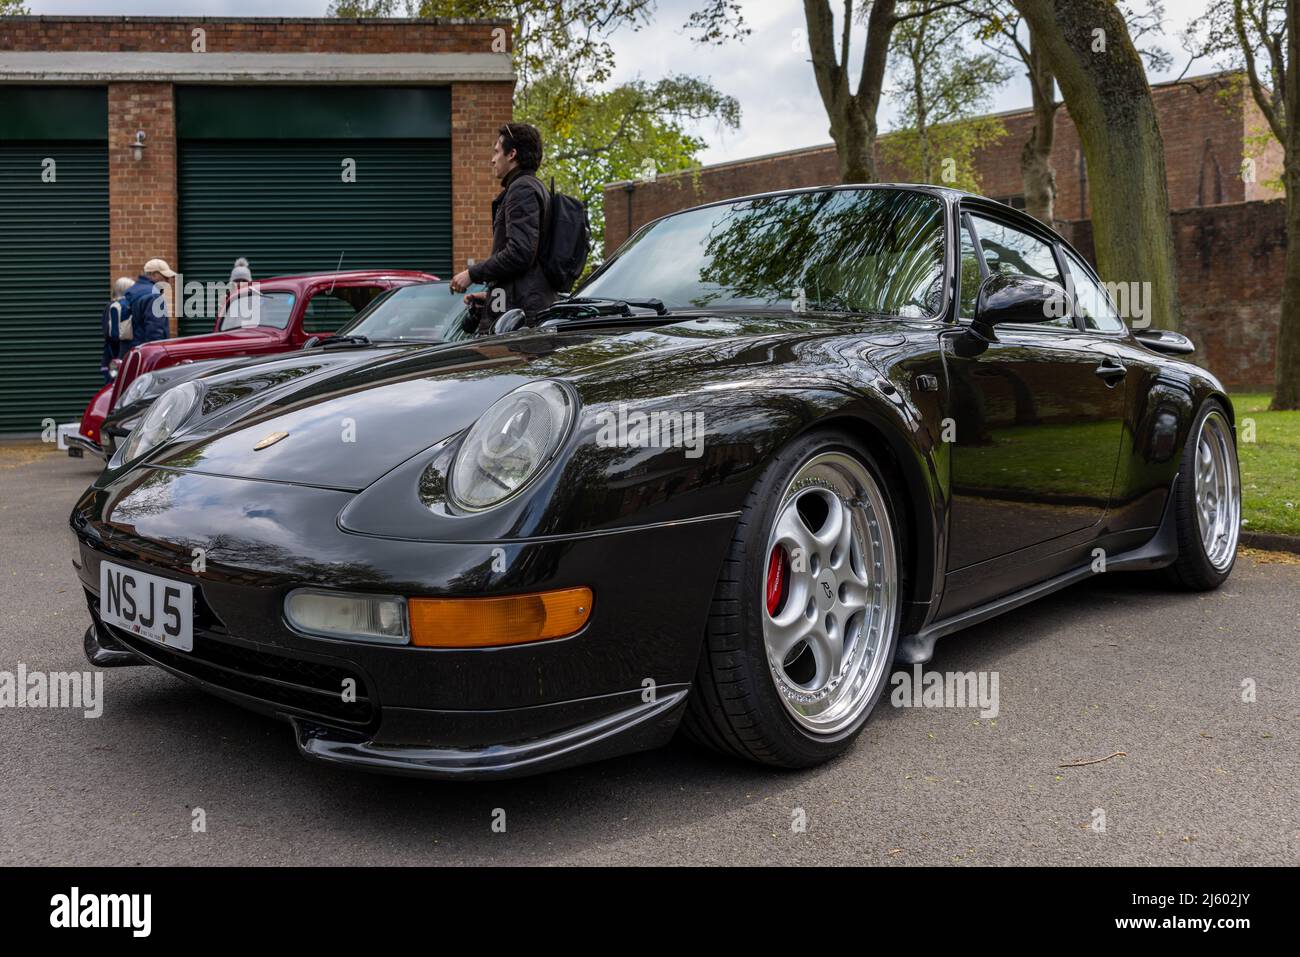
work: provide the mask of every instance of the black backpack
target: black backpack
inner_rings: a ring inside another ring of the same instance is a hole
[[[590,252],[591,230],[586,203],[554,191],[554,181],[552,177],[548,215],[544,219],[539,255],[539,263],[550,286],[556,293],[567,294],[584,270]]]

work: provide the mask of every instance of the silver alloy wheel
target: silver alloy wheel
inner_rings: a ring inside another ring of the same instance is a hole
[[[883,494],[867,467],[849,454],[829,452],[814,456],[796,474],[783,493],[766,551],[765,575],[759,592],[766,654],[777,691],[788,712],[801,727],[818,734],[833,734],[853,725],[871,702],[890,664],[886,656],[894,624],[898,583],[894,539]],[[773,601],[773,586],[780,577],[779,601]],[[773,572],[774,563],[783,563],[784,572]]]
[[[1216,571],[1223,571],[1231,564],[1237,544],[1240,522],[1240,483],[1234,444],[1229,424],[1221,412],[1213,409],[1202,420],[1196,440],[1194,487],[1197,518],[1204,554]]]

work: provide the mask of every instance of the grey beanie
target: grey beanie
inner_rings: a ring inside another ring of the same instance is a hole
[[[252,278],[248,262],[245,258],[239,257],[235,262],[230,275],[230,282],[251,282]]]

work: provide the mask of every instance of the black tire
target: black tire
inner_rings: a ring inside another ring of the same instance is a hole
[[[783,705],[767,661],[759,602],[768,559],[767,544],[783,491],[806,462],[827,451],[848,453],[865,466],[883,494],[900,580],[904,566],[896,496],[877,462],[863,445],[842,432],[825,430],[798,437],[772,460],[748,495],[715,588],[703,649],[682,725],[683,734],[695,742],[722,753],[776,767],[801,769],[822,763],[846,751],[871,714],[889,680],[900,627],[903,587],[896,588],[893,625],[883,650],[886,662],[875,692],[852,725],[830,735],[815,734],[799,726]]]
[[[1180,462],[1180,471],[1175,487],[1173,504],[1179,555],[1173,564],[1164,569],[1165,580],[1179,588],[1198,591],[1212,590],[1220,586],[1229,576],[1235,564],[1235,549],[1226,567],[1216,568],[1207,556],[1202,541],[1197,513],[1195,481],[1197,442],[1204,420],[1214,412],[1227,419],[1227,411],[1219,401],[1211,399],[1202,405],[1189,431]],[[1232,459],[1236,488],[1240,488],[1239,469],[1234,447]]]

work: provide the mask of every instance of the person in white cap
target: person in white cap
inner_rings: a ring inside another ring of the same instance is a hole
[[[154,258],[146,262],[141,274],[124,296],[132,318],[135,345],[169,338],[169,329],[164,284],[172,281],[177,275],[164,259]]]

